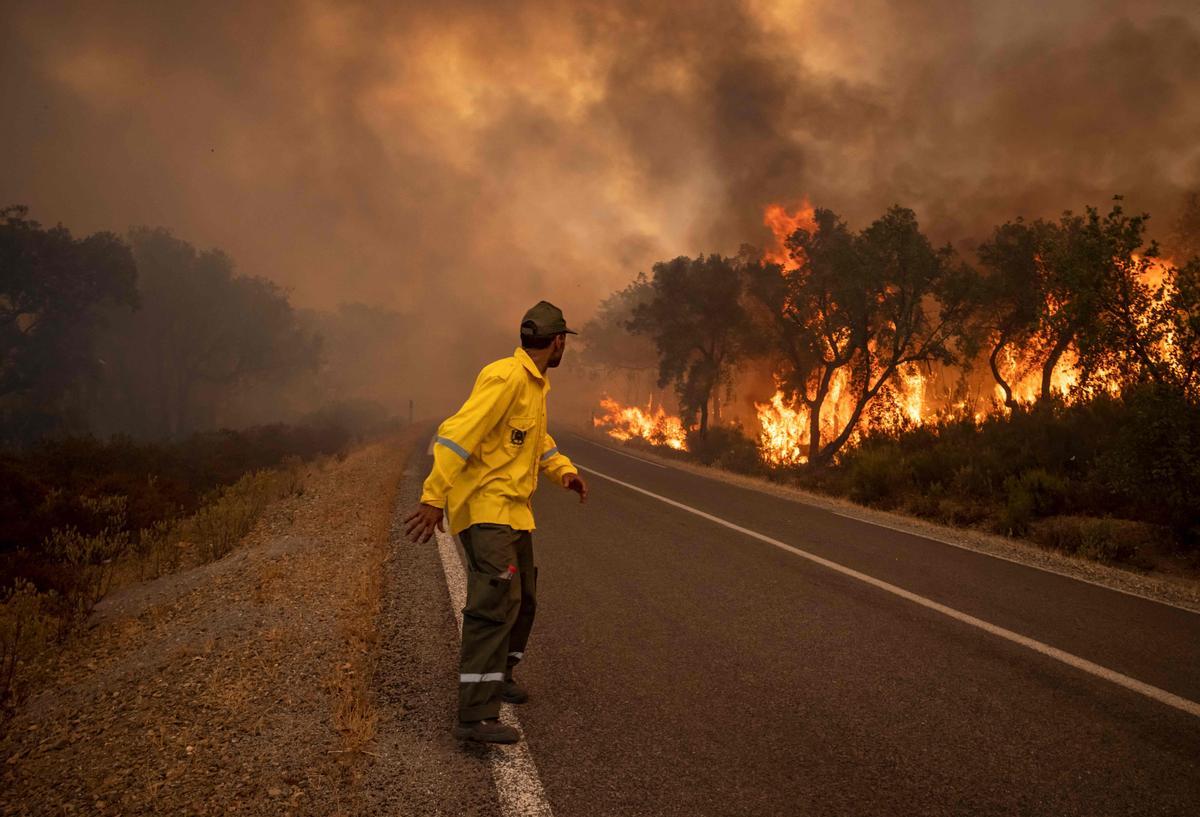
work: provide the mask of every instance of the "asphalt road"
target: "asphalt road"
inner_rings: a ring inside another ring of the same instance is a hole
[[[555,815],[1002,814],[1200,814],[1200,718],[591,474],[589,503],[544,484],[535,500],[541,605],[520,677],[534,697],[520,709],[522,724]],[[725,519],[1191,700],[1200,701],[1200,615],[833,514],[814,507],[637,460],[564,433],[559,444],[577,463]]]

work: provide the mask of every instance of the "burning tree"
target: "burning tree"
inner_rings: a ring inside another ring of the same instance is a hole
[[[1182,268],[1174,269],[1168,285],[1168,297],[1166,302],[1167,372],[1174,385],[1187,395],[1194,399],[1200,398],[1200,257],[1193,258]]]
[[[1072,388],[1080,392],[1117,391],[1128,384],[1147,380],[1164,383],[1179,379],[1173,357],[1172,301],[1187,296],[1176,287],[1177,269],[1159,260],[1157,246],[1145,239],[1147,215],[1125,215],[1118,201],[1106,216],[1089,206],[1083,214],[1064,213],[1056,224],[1040,220],[1027,224],[1020,220],[1000,226],[977,251],[983,268],[977,281],[983,334],[990,338],[989,366],[1008,406],[1014,406],[1018,399],[1043,399]],[[1018,388],[1022,381],[1037,372],[1036,388]]]
[[[935,361],[952,364],[957,358],[954,340],[961,332],[970,309],[966,276],[948,248],[935,250],[920,230],[913,211],[896,206],[860,233],[855,234],[830,210],[816,209],[811,228],[801,227],[786,240],[792,264],[782,265],[768,261],[747,266],[751,291],[764,307],[783,365],[780,386],[800,402],[806,415],[806,451],[801,460],[824,464],[850,440],[870,402],[899,375]],[[845,415],[823,416],[831,404],[844,401]]]
[[[1048,236],[1054,226],[1041,221],[1028,224],[1019,219],[997,227],[991,240],[978,247],[978,256],[983,269],[975,293],[981,308],[977,314],[981,317],[978,333],[988,337],[988,362],[991,373],[1001,391],[1005,405],[1013,409],[1018,403],[1015,380],[1019,375],[1015,363],[1019,354],[1028,360],[1034,346],[1041,346],[1047,309],[1046,267],[1041,261],[1042,249],[1050,243]],[[1042,382],[1047,389],[1049,382],[1043,376]],[[1047,370],[1052,373],[1054,368],[1052,363]]]
[[[729,368],[741,358],[753,343],[753,327],[742,304],[743,286],[735,260],[714,254],[693,259],[681,256],[670,261],[656,263],[649,281],[651,296],[636,307],[628,329],[652,338],[659,353],[659,387],[674,383],[682,413],[699,416],[699,434],[704,437],[708,431],[710,402],[719,420],[719,388],[729,380]]]

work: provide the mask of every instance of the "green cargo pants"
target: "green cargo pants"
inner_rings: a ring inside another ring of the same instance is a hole
[[[502,683],[523,656],[535,615],[537,570],[534,562],[531,532],[517,530],[502,524],[481,523],[470,526],[459,534],[468,562],[466,606],[463,610],[463,626],[460,663],[459,720],[470,721],[499,717]]]

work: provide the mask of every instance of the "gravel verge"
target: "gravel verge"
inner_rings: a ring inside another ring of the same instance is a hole
[[[457,807],[468,795],[482,801],[492,796],[482,761],[460,753],[448,738],[454,690],[454,632],[444,584],[430,569],[433,550],[392,549],[394,517],[408,456],[423,437],[412,432],[363,446],[343,458],[308,467],[303,493],[270,505],[238,549],[220,561],[118,590],[98,607],[90,628],[48,659],[41,686],[14,717],[0,747],[0,815],[105,814],[138,815],[187,814],[318,815],[488,813]],[[380,797],[382,787],[411,799]],[[447,790],[441,801],[428,791]]]
[[[459,644],[456,622],[434,540],[420,546],[404,539],[401,521],[417,502],[428,467],[423,438],[410,450],[395,509],[390,552],[384,567],[384,601],[380,623],[379,657],[375,677],[375,698],[379,716],[377,747],[379,757],[366,772],[361,785],[361,815],[429,815],[498,817],[500,813],[488,761],[488,748],[462,746],[450,733],[456,717]]]

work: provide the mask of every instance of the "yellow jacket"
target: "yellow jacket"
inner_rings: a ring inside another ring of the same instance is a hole
[[[578,472],[569,459],[561,453],[547,431],[546,396],[551,387],[548,380],[524,350],[518,347],[512,356],[490,363],[479,373],[471,393],[461,409],[438,426],[432,471],[425,481],[420,502],[447,509],[452,534],[478,523],[503,523],[521,531],[535,529],[530,501],[537,484],[539,467],[559,482],[565,474]]]

